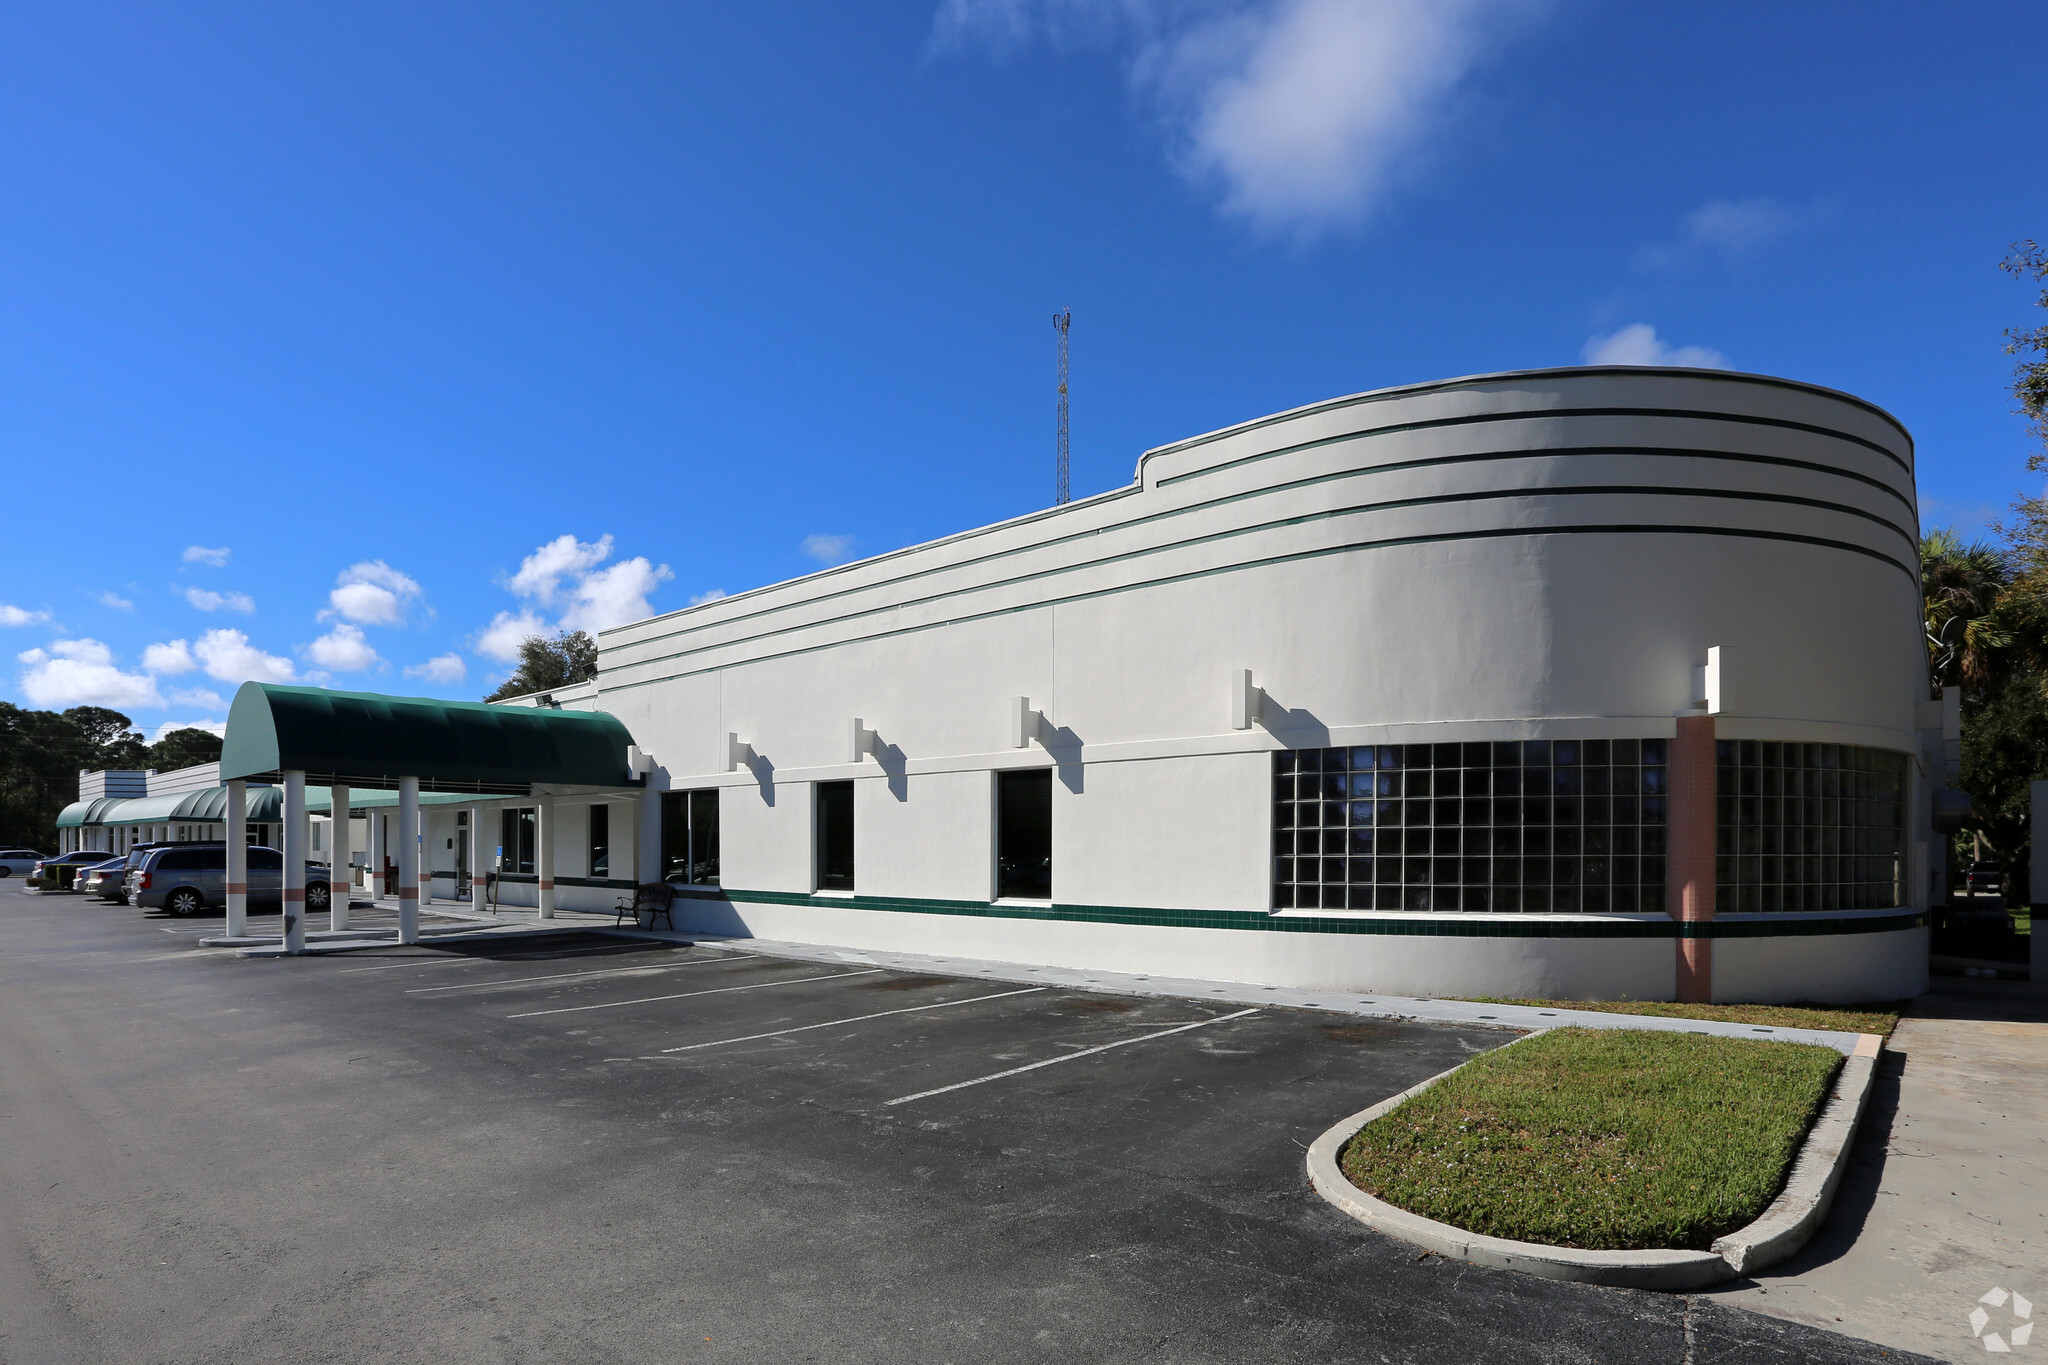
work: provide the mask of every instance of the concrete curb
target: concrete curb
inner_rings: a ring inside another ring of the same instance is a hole
[[[1875,1035],[1861,1035],[1858,1046],[1839,1071],[1829,1101],[1805,1138],[1784,1188],[1756,1221],[1713,1243],[1713,1250],[1727,1261],[1734,1275],[1747,1275],[1790,1257],[1809,1240],[1829,1211],[1872,1086],[1881,1040]]]
[[[1804,1141],[1782,1192],[1755,1222],[1715,1242],[1712,1250],[1588,1250],[1524,1242],[1472,1233],[1395,1207],[1352,1184],[1338,1165],[1343,1146],[1364,1126],[1463,1068],[1457,1066],[1337,1123],[1316,1139],[1305,1160],[1312,1187],[1328,1202],[1377,1231],[1448,1257],[1548,1278],[1607,1286],[1672,1291],[1700,1289],[1758,1270],[1792,1255],[1813,1235],[1831,1204],[1868,1095],[1880,1038],[1864,1034],[1837,1077],[1830,1099]]]

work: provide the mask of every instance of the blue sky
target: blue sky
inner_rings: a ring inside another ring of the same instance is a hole
[[[2044,320],[1997,263],[2015,239],[2048,235],[2048,189],[2031,148],[2045,95],[2037,3],[1632,5],[1565,0],[934,0],[889,4],[39,4],[0,2],[0,447],[9,517],[0,575],[0,696],[28,705],[113,704],[148,728],[220,720],[233,687],[249,676],[466,698],[490,689],[523,628],[610,624],[1033,510],[1052,500],[1053,311],[1071,306],[1075,494],[1124,484],[1144,448],[1332,395],[1459,374],[1610,357],[1724,365],[1838,386],[1892,409],[1917,434],[1925,520],[1981,528],[2027,479],[2000,330]]]

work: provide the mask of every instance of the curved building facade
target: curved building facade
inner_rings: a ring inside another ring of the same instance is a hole
[[[1719,372],[1601,367],[1481,376],[1340,398],[1152,450],[1127,489],[605,632],[589,705],[618,715],[656,764],[639,831],[639,874],[677,879],[697,927],[848,946],[1387,993],[1776,1000],[1900,998],[1924,986],[1928,761],[1941,723],[1925,702],[1912,440],[1895,419],[1852,396],[1781,380]]]

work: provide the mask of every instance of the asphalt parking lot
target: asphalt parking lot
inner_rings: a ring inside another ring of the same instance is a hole
[[[1314,1196],[1301,1169],[1305,1145],[1334,1120],[1504,1040],[1499,1032],[902,973],[845,955],[825,964],[761,956],[741,944],[661,945],[581,934],[455,950],[418,948],[294,960],[245,961],[195,944],[219,919],[182,921],[69,897],[39,898],[0,881],[0,1359],[11,1361],[1284,1361],[1822,1362],[1902,1359],[1866,1344],[1697,1299],[1557,1284],[1445,1261],[1368,1233]]]

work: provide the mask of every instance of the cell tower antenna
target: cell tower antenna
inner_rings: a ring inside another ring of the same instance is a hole
[[[1056,504],[1065,504],[1071,500],[1069,470],[1068,338],[1072,310],[1064,308],[1053,317],[1057,336],[1057,359],[1058,381],[1056,455]]]

